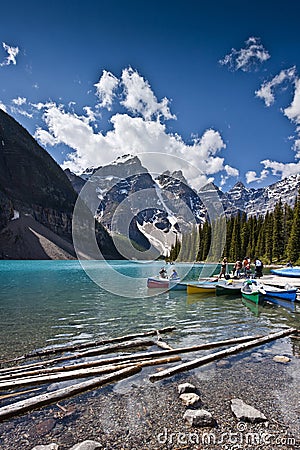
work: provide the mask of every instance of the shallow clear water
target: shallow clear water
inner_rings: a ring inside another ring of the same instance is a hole
[[[156,292],[151,289],[151,298],[146,285],[146,277],[156,275],[161,266],[161,262],[145,264],[117,261],[111,262],[111,268],[105,262],[93,261],[88,263],[91,271],[98,277],[100,286],[93,282],[86,274],[78,261],[0,261],[0,359],[15,356],[34,349],[71,342],[88,340],[100,337],[112,337],[134,332],[176,325],[176,332],[167,338],[168,342],[178,345],[192,345],[200,342],[242,335],[262,333],[288,326],[300,327],[299,306],[294,312],[284,308],[268,305],[257,308],[253,305],[244,305],[240,297],[232,298],[197,295],[188,296],[183,292]],[[125,276],[124,290],[126,297],[111,293],[109,288],[119,282],[118,274]],[[192,267],[185,264],[177,264],[176,268],[180,274],[184,274]],[[194,280],[200,271],[200,265],[195,265],[188,276]]]

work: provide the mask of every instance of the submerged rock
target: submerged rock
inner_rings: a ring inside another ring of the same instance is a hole
[[[196,392],[196,388],[193,384],[189,383],[181,383],[183,384],[179,384],[177,389],[179,394],[188,393],[192,393]]]
[[[191,426],[198,427],[212,427],[216,425],[216,422],[212,415],[209,411],[202,409],[195,410],[187,409],[183,417],[186,423]]]
[[[231,400],[231,409],[233,413],[239,421],[246,422],[256,423],[259,422],[267,421],[267,418],[264,416],[265,415],[255,408],[243,402],[243,400],[236,398],[235,398]]]
[[[199,402],[200,398],[196,393],[185,393],[181,394],[179,398],[180,398],[184,405],[189,406],[189,405],[193,405],[198,402]]]
[[[288,357],[279,355],[277,355],[273,357],[273,359],[275,362],[284,363],[290,362],[292,360]]]
[[[56,425],[56,420],[51,418],[47,419],[46,419],[36,424],[31,428],[30,432],[30,436],[34,437],[40,437],[45,435],[49,433]]]
[[[101,443],[95,441],[89,440],[87,440],[80,443],[74,445],[70,450],[94,450],[98,449],[103,448]]]
[[[31,450],[58,450],[58,444],[54,443],[50,443],[52,444],[44,445],[40,445],[36,446]]]

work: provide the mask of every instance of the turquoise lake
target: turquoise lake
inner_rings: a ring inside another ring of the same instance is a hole
[[[176,331],[165,339],[173,345],[195,345],[196,343],[245,335],[265,333],[289,326],[300,328],[299,303],[294,311],[268,304],[257,308],[253,305],[245,305],[240,297],[233,298],[197,295],[188,296],[183,292],[159,292],[146,289],[146,278],[157,274],[162,264],[161,262],[146,263],[115,261],[108,263],[101,261],[87,261],[88,271],[98,283],[91,280],[78,261],[0,261],[0,360],[17,356],[34,349],[89,340],[96,338],[115,336],[169,326],[176,326]],[[176,268],[180,275],[185,275],[192,279],[197,279],[201,269],[201,265],[176,264]],[[123,293],[125,296],[118,295],[115,291]]]

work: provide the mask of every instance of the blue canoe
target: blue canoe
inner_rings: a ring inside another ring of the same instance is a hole
[[[270,271],[272,274],[280,276],[287,277],[300,278],[300,267],[298,266],[294,267],[287,267],[279,269],[274,269]]]
[[[294,302],[296,300],[297,292],[297,288],[286,289],[282,289],[273,287],[270,287],[265,285],[264,287],[266,295],[266,296],[277,299]]]

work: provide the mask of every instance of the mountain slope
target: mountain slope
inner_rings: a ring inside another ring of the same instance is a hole
[[[72,244],[72,213],[78,196],[65,173],[53,159],[34,139],[27,131],[10,116],[0,109],[0,249],[0,258],[12,258],[21,259],[36,258],[41,259],[74,257],[75,253]],[[99,225],[96,230],[97,241],[104,250],[102,253],[116,259],[120,256],[115,249],[111,238],[105,229]],[[33,231],[39,224],[43,225],[47,230],[41,228],[34,233]],[[49,252],[41,250],[43,241]],[[42,235],[48,235],[43,240]],[[33,220],[30,225],[29,220]]]

